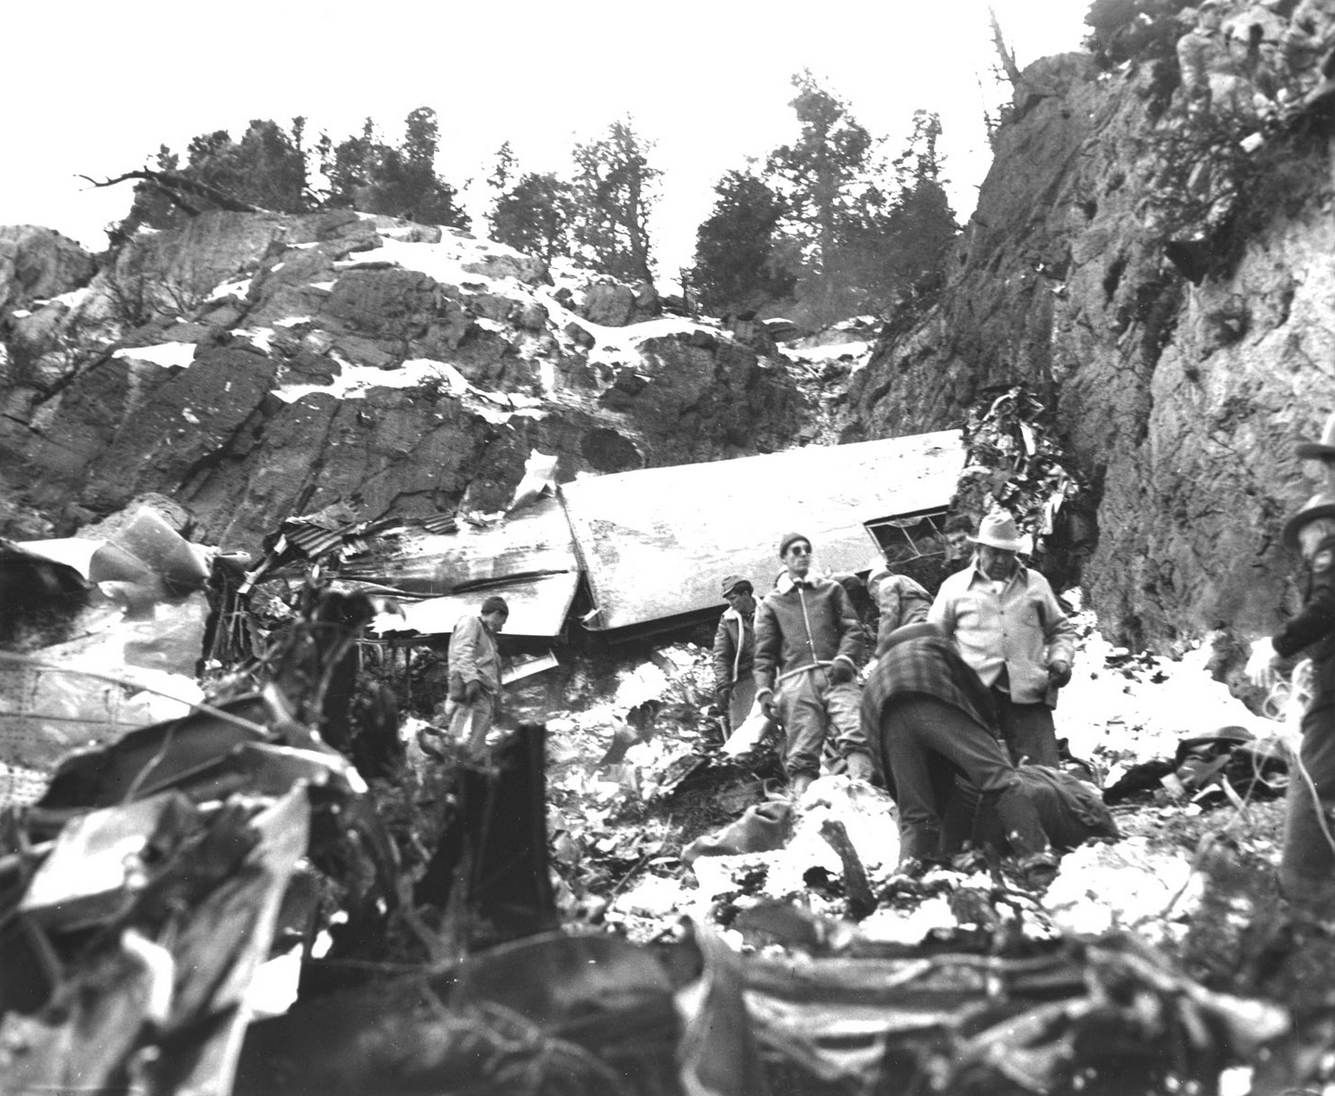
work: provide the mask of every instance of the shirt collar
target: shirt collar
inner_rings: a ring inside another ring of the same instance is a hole
[[[972,567],[971,583],[980,582],[990,585],[997,581],[993,579],[984,572],[975,557]],[[1003,587],[1008,586],[1014,581],[1026,581],[1027,569],[1022,562],[1017,561],[1017,567],[1004,582]]]

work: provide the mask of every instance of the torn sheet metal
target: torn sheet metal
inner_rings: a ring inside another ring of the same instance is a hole
[[[504,629],[506,635],[548,638],[560,635],[579,580],[578,572],[573,571],[530,580],[498,584],[476,592],[400,604],[402,618],[377,619],[372,629],[382,634],[392,631],[412,631],[423,635],[448,634],[463,615],[477,613],[482,599],[493,594],[504,597],[510,610]]]
[[[482,600],[494,594],[505,598],[511,611],[505,627],[506,634],[549,638],[560,634],[579,581],[578,555],[560,499],[542,496],[503,520],[485,524],[460,523],[456,532],[445,534],[404,534],[392,545],[343,567],[340,579],[374,585],[398,598],[403,617],[388,616],[373,623],[371,631],[378,634],[407,631],[422,634],[450,634],[460,616],[476,612]]]
[[[729,572],[749,577],[758,591],[767,591],[780,568],[776,545],[783,534],[793,529],[812,539],[817,565],[827,572],[865,570],[876,553],[876,543],[865,527],[866,522],[948,506],[965,460],[960,431],[953,430],[833,447],[811,447],[758,457],[629,472],[578,480],[561,489],[598,612],[585,622],[591,630],[612,630],[719,606],[718,581]]]
[[[559,499],[542,498],[503,520],[479,525],[461,521],[457,533],[440,535],[403,533],[393,544],[386,539],[384,548],[365,558],[350,562],[340,571],[340,578],[383,586],[387,592],[418,597],[439,597],[474,590],[486,590],[479,596],[503,592],[503,584],[529,581],[542,576],[578,571],[578,561],[571,532]]]

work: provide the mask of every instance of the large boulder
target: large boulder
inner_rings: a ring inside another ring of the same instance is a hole
[[[0,226],[0,310],[29,308],[34,302],[67,293],[88,283],[97,269],[95,261],[78,243],[50,229],[27,225]]]

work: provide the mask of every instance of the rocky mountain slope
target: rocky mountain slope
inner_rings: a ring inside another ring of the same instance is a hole
[[[895,321],[851,386],[859,433],[868,437],[933,429],[962,420],[966,408],[990,387],[1023,383],[1052,401],[1059,431],[1077,455],[1098,500],[1100,544],[1084,578],[1105,633],[1133,646],[1170,647],[1224,626],[1252,634],[1272,627],[1294,562],[1277,542],[1281,520],[1317,489],[1291,451],[1298,436],[1316,436],[1335,405],[1335,269],[1329,120],[1313,112],[1294,118],[1239,167],[1238,197],[1225,221],[1189,188],[1192,159],[1215,134],[1194,135],[1173,97],[1178,75],[1170,52],[1102,73],[1090,55],[1072,54],[1041,61],[1025,71],[1010,119],[997,133],[995,160],[937,303],[914,321]]]
[[[10,536],[67,533],[147,492],[170,496],[194,514],[198,539],[249,551],[285,517],[343,502],[364,519],[504,510],[533,450],[558,457],[557,479],[784,449],[801,433],[810,401],[797,382],[813,368],[782,359],[766,326],[743,322],[726,329],[714,322],[665,313],[652,288],[621,286],[576,269],[560,270],[488,241],[424,226],[340,212],[301,216],[219,213],[201,215],[180,232],[140,235],[92,277],[92,262],[46,229],[9,229],[0,280],[3,295],[0,444]]]
[[[1083,580],[1102,627],[1115,641],[1168,652],[1224,628],[1251,635],[1270,628],[1294,593],[1278,524],[1319,485],[1291,453],[1296,438],[1315,435],[1335,402],[1335,285],[1331,118],[1320,109],[1289,112],[1248,155],[1218,156],[1239,143],[1184,112],[1171,44],[1107,70],[1085,53],[1045,59],[1023,73],[1009,116],[995,134],[995,161],[934,304],[893,313],[863,370],[837,352],[781,353],[765,327],[664,315],[652,288],[611,285],[585,271],[556,269],[483,240],[346,212],[308,215],[204,214],[182,232],[141,236],[94,275],[91,260],[43,229],[4,229],[0,242],[0,534],[64,534],[146,492],[166,493],[195,513],[199,538],[249,550],[284,517],[344,501],[365,518],[503,509],[532,449],[558,456],[558,478],[739,455],[802,444],[901,435],[959,425],[983,396],[1021,383],[1045,399],[1092,489],[1101,539]]]

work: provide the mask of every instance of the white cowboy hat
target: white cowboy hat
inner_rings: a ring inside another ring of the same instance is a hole
[[[987,515],[982,519],[977,535],[968,538],[971,542],[1017,553],[1023,549],[1024,543],[1019,534],[1014,518],[1009,513],[1000,512]]]

